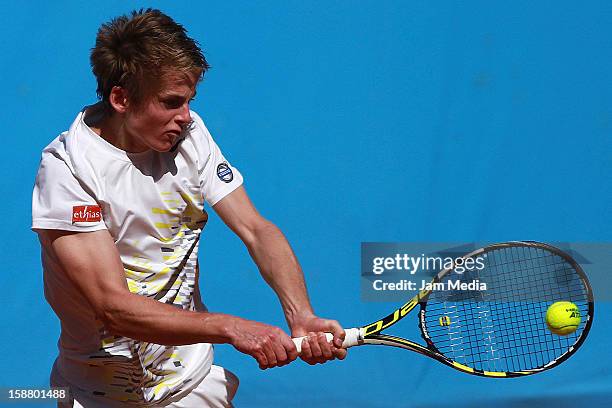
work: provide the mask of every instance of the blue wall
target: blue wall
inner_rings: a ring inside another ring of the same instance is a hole
[[[611,241],[612,155],[612,4],[604,1],[576,2],[483,1],[463,2],[350,1],[280,2],[92,2],[31,2],[3,5],[0,45],[5,156],[0,165],[4,176],[2,213],[7,217],[4,273],[0,274],[4,355],[0,386],[43,386],[55,355],[59,323],[43,299],[39,249],[35,234],[29,231],[31,190],[42,147],[69,125],[79,109],[95,100],[95,83],[87,61],[98,26],[109,18],[143,6],[157,6],[183,24],[200,43],[213,67],[200,87],[193,109],[199,112],[229,159],[244,173],[247,190],[261,212],[280,226],[291,242],[305,270],[312,300],[319,314],[339,319],[346,327],[372,320],[396,305],[361,303],[359,289],[359,250],[361,241],[498,241],[516,239],[551,241]],[[416,354],[380,348],[355,348],[345,361],[314,367],[298,362],[287,367],[261,372],[253,360],[225,345],[217,348],[218,361],[242,377],[237,406],[253,407],[319,405],[378,407],[399,406],[470,406],[482,401],[506,407],[534,403],[559,407],[601,402],[612,397],[611,359],[608,349],[612,326],[604,317],[612,308],[609,302],[597,303],[597,317],[587,344],[565,364],[541,375],[508,381],[488,380],[464,375]],[[210,309],[286,326],[277,301],[261,279],[242,244],[213,216],[202,241],[203,296]]]

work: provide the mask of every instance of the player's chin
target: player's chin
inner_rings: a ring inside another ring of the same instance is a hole
[[[159,153],[164,153],[170,151],[172,147],[172,145],[168,146],[170,147],[157,147],[153,148],[153,150]]]
[[[153,146],[151,146],[154,151],[161,153],[167,152],[171,150],[174,146],[175,145],[174,140],[169,140],[167,141],[160,141]]]

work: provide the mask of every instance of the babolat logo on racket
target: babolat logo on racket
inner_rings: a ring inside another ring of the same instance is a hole
[[[223,181],[227,183],[231,182],[233,179],[233,173],[231,169],[227,163],[223,162],[224,163],[220,163],[217,167],[217,176]]]
[[[72,211],[72,223],[83,222],[97,222],[101,221],[101,211],[100,206],[96,205],[87,205],[83,206],[73,206]]]

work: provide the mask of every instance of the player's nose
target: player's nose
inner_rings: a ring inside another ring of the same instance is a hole
[[[180,112],[175,119],[176,121],[181,127],[182,128],[188,125],[192,120],[189,107],[189,104],[185,103],[182,108]]]

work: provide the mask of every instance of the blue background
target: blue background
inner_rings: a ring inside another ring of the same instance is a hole
[[[546,241],[612,241],[610,204],[612,196],[612,4],[608,2],[532,1],[492,2],[319,1],[197,2],[33,2],[3,4],[0,40],[4,158],[1,162],[2,213],[5,218],[4,272],[0,274],[3,346],[0,386],[44,386],[56,352],[59,323],[43,298],[39,248],[35,234],[29,231],[31,191],[42,147],[69,125],[81,107],[95,101],[95,82],[87,61],[98,26],[110,18],[143,6],[158,7],[186,26],[191,36],[199,40],[213,68],[201,85],[193,109],[199,112],[230,161],[244,173],[247,190],[260,211],[284,231],[302,262],[315,310],[350,327],[374,320],[396,305],[361,302],[359,290],[359,250],[361,241],[500,241],[519,238]],[[600,302],[591,335],[578,354],[552,371],[523,379],[493,380],[465,375],[413,353],[374,347],[353,349],[345,361],[314,367],[298,362],[280,369],[260,371],[254,361],[229,346],[217,346],[217,361],[238,374],[242,381],[236,403],[244,407],[299,406],[313,402],[316,406],[403,407],[545,404],[559,407],[608,402],[612,396],[609,344],[612,326],[605,318],[612,308],[609,302]],[[241,242],[213,215],[205,232],[201,251],[203,296],[208,308],[286,327],[277,299],[261,279]],[[416,335],[416,322],[408,321],[408,331]]]

